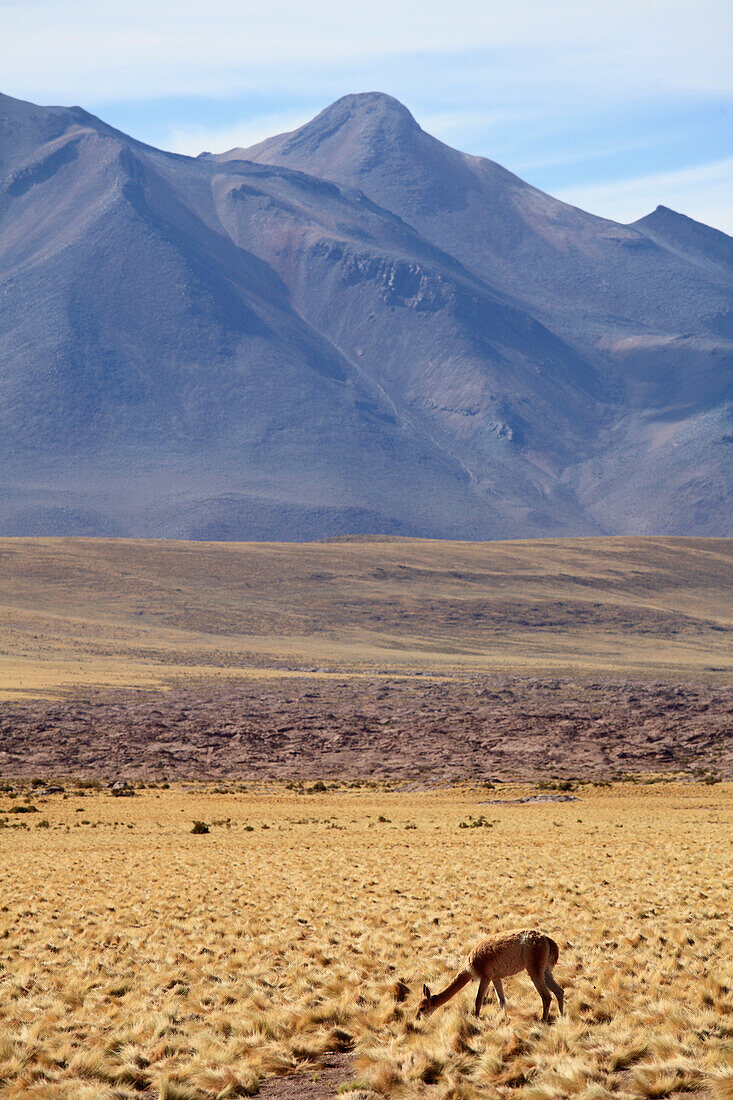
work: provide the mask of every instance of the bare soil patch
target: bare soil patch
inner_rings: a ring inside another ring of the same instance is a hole
[[[308,1071],[267,1079],[261,1083],[258,1094],[264,1100],[323,1100],[336,1094],[339,1086],[349,1080],[353,1071],[353,1055],[337,1053],[325,1055],[319,1065]]]

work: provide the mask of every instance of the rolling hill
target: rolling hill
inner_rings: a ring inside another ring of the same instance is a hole
[[[558,539],[486,543],[363,537],[308,543],[221,543],[99,539],[0,539],[0,698],[109,687],[165,686],[188,681],[312,674],[358,677],[379,674],[446,676],[495,674],[726,680],[733,669],[731,584],[733,549],[732,541],[665,538]]]

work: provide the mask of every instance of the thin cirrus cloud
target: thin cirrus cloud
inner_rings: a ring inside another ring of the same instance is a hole
[[[499,160],[538,186],[621,220],[639,216],[662,201],[711,223],[730,228],[733,217],[721,173],[732,144],[729,119],[733,117],[733,72],[728,51],[733,29],[733,7],[728,0],[524,0],[519,6],[492,0],[370,0],[370,4],[346,5],[340,0],[273,0],[268,6],[248,0],[143,0],[4,0],[0,55],[1,91],[42,103],[79,103],[144,141],[190,155],[252,144],[271,134],[294,128],[337,97],[352,91],[382,90],[404,101],[427,130],[467,151]]]
[[[173,127],[165,144],[170,150],[189,156],[196,156],[203,152],[222,152],[237,148],[247,148],[273,135],[295,129],[308,120],[308,115],[301,112],[265,113],[264,114],[242,119],[234,124],[222,127],[195,126],[191,127]]]
[[[0,68],[11,94],[48,94],[57,91],[82,97],[129,99],[180,94],[226,95],[261,87],[268,69],[280,80],[289,68],[295,84],[328,82],[327,68],[423,54],[456,55],[455,77],[460,78],[460,55],[470,51],[509,51],[516,80],[536,82],[545,74],[568,86],[609,91],[615,83],[617,94],[668,87],[703,93],[733,91],[728,49],[733,20],[728,0],[608,0],[589,5],[588,0],[526,0],[518,6],[484,0],[457,0],[449,6],[434,0],[373,0],[367,5],[345,5],[339,0],[317,0],[305,6],[300,0],[274,0],[270,5],[239,0],[154,0],[129,0],[124,5],[108,0],[4,0],[4,31],[0,44]],[[490,62],[506,69],[494,55]]]
[[[566,189],[557,193],[558,197],[571,204],[618,221],[633,221],[654,209],[658,205],[664,205],[733,235],[733,220],[730,197],[733,193],[733,157],[724,160],[669,172],[653,174],[637,178]]]

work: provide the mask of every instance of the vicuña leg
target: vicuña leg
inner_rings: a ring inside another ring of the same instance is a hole
[[[497,996],[500,1005],[506,1015],[507,1011],[506,1001],[504,993],[502,981],[499,979],[494,979],[493,983]]]
[[[543,971],[532,967],[529,971],[529,975],[533,983],[541,996],[543,1008],[542,1022],[547,1022],[552,998],[549,990],[546,984]]]
[[[485,999],[489,983],[489,979],[482,976],[480,979],[476,999],[474,1013],[478,1018]]]
[[[560,1015],[563,1015],[564,997],[564,992],[561,986],[556,981],[553,976],[552,971],[548,969],[545,973],[544,978],[547,986],[555,996],[558,1004]]]

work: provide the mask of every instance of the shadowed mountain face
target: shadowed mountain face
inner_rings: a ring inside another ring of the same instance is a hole
[[[662,208],[630,227],[598,219],[546,196],[494,163],[456,152],[424,133],[403,105],[385,95],[346,96],[298,131],[219,156],[179,157],[145,147],[77,108],[41,108],[0,96],[0,532],[11,534],[117,534],[231,538],[310,538],[363,531],[476,538],[611,532],[733,534],[731,238]]]

